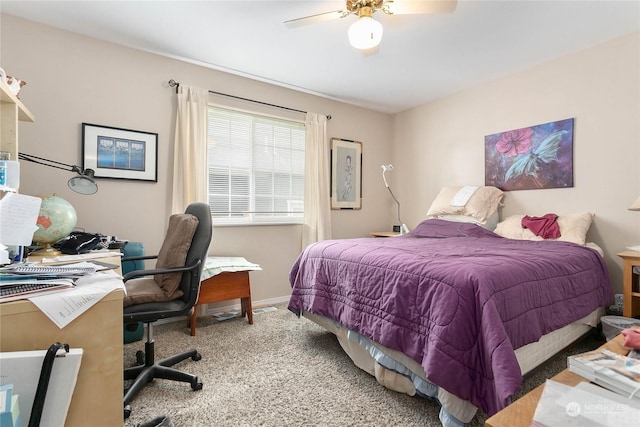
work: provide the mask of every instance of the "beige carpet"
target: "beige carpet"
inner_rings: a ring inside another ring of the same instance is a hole
[[[198,318],[197,336],[191,337],[184,321],[154,327],[157,359],[191,348],[198,349],[203,359],[196,362],[189,359],[177,366],[181,369],[198,375],[204,385],[202,391],[192,391],[189,385],[162,380],[151,382],[132,402],[132,414],[125,422],[125,427],[131,427],[161,415],[168,415],[176,427],[199,426],[439,426],[439,406],[431,401],[390,391],[379,385],[374,378],[355,366],[342,350],[335,337],[305,318],[298,318],[286,309],[286,304],[279,304],[276,310],[254,315],[254,325],[248,325],[246,319],[236,318],[220,322],[212,316]],[[590,337],[557,356],[523,382],[523,394],[566,367],[566,356],[598,347],[602,342]],[[124,362],[127,367],[135,364],[135,351],[144,349],[143,340],[125,345]],[[485,414],[478,414],[470,426],[484,425]]]

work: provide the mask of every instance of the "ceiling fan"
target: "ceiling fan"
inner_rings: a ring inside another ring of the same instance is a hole
[[[350,27],[348,33],[350,43],[354,48],[373,53],[377,52],[377,48],[382,38],[383,29],[381,24],[372,17],[374,13],[379,11],[389,15],[400,14],[418,14],[445,13],[454,11],[458,0],[346,0],[345,9],[332,11],[285,21],[284,23],[287,28],[297,28],[301,26],[334,19],[346,17],[353,14],[359,17]]]

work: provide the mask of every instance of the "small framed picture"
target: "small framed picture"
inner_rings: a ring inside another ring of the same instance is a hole
[[[108,178],[138,180],[157,182],[157,154],[158,134],[154,133],[83,123],[82,128],[83,150],[83,169],[94,169],[96,178]]]
[[[330,189],[331,205],[331,209],[361,209],[362,193],[362,142],[336,138],[331,138],[331,184]]]

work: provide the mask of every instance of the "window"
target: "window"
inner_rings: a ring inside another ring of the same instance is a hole
[[[208,113],[208,201],[216,224],[289,223],[302,223],[304,200],[305,127],[302,123],[211,106]]]

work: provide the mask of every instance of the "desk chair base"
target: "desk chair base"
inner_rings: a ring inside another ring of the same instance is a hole
[[[124,419],[128,418],[132,411],[129,404],[142,389],[146,384],[157,378],[189,383],[194,391],[201,390],[204,384],[195,375],[183,372],[170,367],[189,358],[195,361],[201,360],[201,355],[194,349],[171,356],[156,362],[154,359],[154,345],[152,327],[152,323],[147,323],[147,339],[144,352],[137,352],[136,357],[138,365],[124,369],[124,380],[134,380],[133,384],[125,391],[124,400]]]

